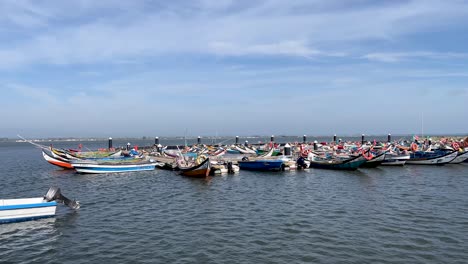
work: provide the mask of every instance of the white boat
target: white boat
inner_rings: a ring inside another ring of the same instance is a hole
[[[146,156],[147,157],[133,157],[116,159],[112,158],[108,159],[90,159],[70,161],[73,167],[78,173],[91,173],[95,174],[106,173],[129,172],[155,170],[156,165],[158,165],[156,161]]]
[[[79,173],[91,173],[95,174],[104,173],[130,172],[141,171],[148,171],[155,170],[156,164],[155,162],[148,161],[135,164],[128,163],[126,164],[109,163],[105,164],[105,163],[96,164],[85,162],[72,162],[74,169]]]
[[[257,152],[253,149],[247,147],[243,147],[241,146],[235,145],[235,149],[241,153],[242,154],[256,154]]]
[[[468,150],[463,151],[465,152],[458,152],[458,154],[456,158],[449,162],[451,164],[457,164],[462,163],[466,160],[468,160]]]
[[[403,166],[410,157],[410,155],[393,153],[387,153],[385,156],[385,158],[381,165],[390,166]]]
[[[44,197],[12,199],[0,199],[0,223],[5,223],[25,221],[55,216],[56,212],[57,201],[65,204],[73,209],[77,209],[80,207],[79,202],[70,200],[62,195],[59,188],[51,187]]]

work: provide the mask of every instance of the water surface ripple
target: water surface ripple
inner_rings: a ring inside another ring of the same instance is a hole
[[[56,218],[19,223],[0,225],[0,262],[5,263],[466,263],[468,239],[468,166],[464,165],[364,169],[354,172],[343,172],[316,170],[267,174],[243,171],[237,175],[213,177],[210,181],[185,178],[168,171],[98,175],[81,175],[57,169],[43,161],[39,151],[28,146],[0,147],[1,171],[0,198],[32,197],[44,195],[49,186],[56,185],[62,188],[64,195],[81,200],[82,207],[77,213],[60,206]]]

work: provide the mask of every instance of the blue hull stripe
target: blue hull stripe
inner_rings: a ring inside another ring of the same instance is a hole
[[[75,166],[75,169],[83,169],[97,171],[112,171],[116,172],[123,171],[130,171],[149,170],[153,170],[155,169],[155,165],[149,165],[149,166],[129,167],[118,167],[120,168],[112,167],[85,167]]]
[[[0,206],[0,211],[2,210],[6,210],[25,209],[34,208],[45,207],[56,206],[58,202],[54,201],[50,201],[52,202],[37,203],[33,204],[20,204],[16,205]]]
[[[5,219],[0,219],[0,224],[12,223],[19,222],[34,220],[45,218],[49,218],[54,216],[56,215],[47,215],[45,216],[26,217],[19,218]]]

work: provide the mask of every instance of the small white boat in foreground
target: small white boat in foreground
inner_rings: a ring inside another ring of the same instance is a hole
[[[78,209],[80,206],[79,202],[74,200],[70,200],[61,194],[60,189],[52,186],[44,197],[12,199],[0,199],[0,223],[5,223],[25,221],[55,216],[56,210],[57,202],[62,203],[73,209]]]

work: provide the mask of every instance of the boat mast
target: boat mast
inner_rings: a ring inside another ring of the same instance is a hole
[[[422,116],[421,131],[421,141],[424,137],[424,112],[422,112]]]

